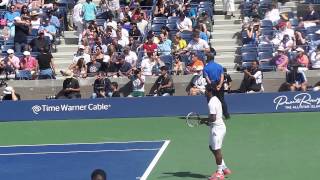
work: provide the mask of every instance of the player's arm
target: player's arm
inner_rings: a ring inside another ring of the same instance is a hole
[[[216,114],[209,114],[208,117],[208,121],[211,122],[215,122],[216,120]]]

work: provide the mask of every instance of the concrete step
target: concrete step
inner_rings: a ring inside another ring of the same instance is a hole
[[[238,44],[239,42],[235,39],[211,39],[210,41],[211,45],[215,46],[213,47],[224,46],[230,46],[239,45],[239,46],[242,44]]]
[[[214,25],[213,27],[213,31],[223,30],[226,31],[224,30],[229,30],[240,31],[242,29],[242,25],[240,24],[226,24],[222,25]]]
[[[238,48],[242,47],[241,46],[235,45],[231,46],[214,46],[215,50],[216,50],[217,54],[224,54],[226,52],[231,52],[236,53]]]
[[[229,25],[236,24],[242,24],[242,20],[237,18],[238,17],[230,19],[215,20],[214,21],[214,25],[222,25],[231,24]]]
[[[60,44],[62,45],[58,45],[57,48],[58,54],[61,53],[66,52],[70,52],[75,53],[77,51],[78,47],[78,45],[70,45]]]
[[[235,17],[231,17],[230,15],[214,15],[214,19],[215,21],[220,20],[232,20],[233,21],[238,19],[240,15],[241,14],[235,14],[234,13]]]
[[[215,31],[211,32],[211,35],[212,39],[236,39],[239,33],[234,31],[226,30],[224,31]]]

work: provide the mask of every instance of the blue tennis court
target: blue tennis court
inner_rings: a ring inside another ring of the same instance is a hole
[[[49,180],[88,180],[92,171],[97,168],[104,169],[108,175],[108,179],[115,180],[125,180],[146,179],[168,145],[169,141],[141,141],[137,142],[114,142],[92,143],[70,144],[27,145],[9,146],[0,146],[0,179],[13,180],[21,179],[30,180],[44,179]]]

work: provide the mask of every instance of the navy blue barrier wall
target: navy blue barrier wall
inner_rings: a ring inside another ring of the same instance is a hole
[[[1,111],[0,121],[40,120],[59,119],[89,119],[106,118],[129,117],[146,117],[169,116],[180,116],[185,115],[189,112],[197,112],[201,114],[207,114],[208,110],[205,97],[201,96],[177,96],[173,97],[155,97],[133,98],[88,99],[64,100],[39,100],[12,102],[10,101],[0,103],[0,113]],[[246,94],[237,94],[227,95],[226,98],[230,113],[260,113],[283,112],[316,111],[320,111],[320,93],[315,92],[299,93],[285,92],[287,93],[268,93]]]

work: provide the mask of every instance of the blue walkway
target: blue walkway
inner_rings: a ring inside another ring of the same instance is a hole
[[[20,179],[27,180],[40,180],[44,179],[49,180],[88,180],[92,171],[97,168],[104,169],[108,175],[108,179],[115,180],[135,180],[143,176],[150,164],[155,165],[156,162],[151,163],[159,158],[166,147],[168,142],[164,141],[158,141],[154,142],[135,142],[113,143],[81,144],[48,145],[26,146],[0,146],[0,179],[11,180],[16,180]]]

